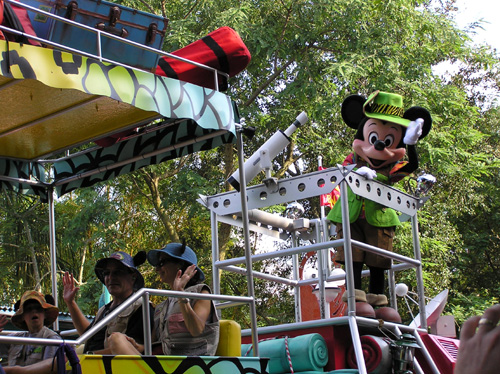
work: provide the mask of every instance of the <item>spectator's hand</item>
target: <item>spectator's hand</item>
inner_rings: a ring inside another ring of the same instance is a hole
[[[0,315],[0,332],[3,331],[3,327],[8,323],[8,319],[6,315]]]
[[[468,319],[463,325],[460,337],[460,345],[456,364],[454,374],[468,374],[472,373],[491,374],[497,374],[500,366],[500,326],[497,325],[500,319],[500,303],[485,310],[482,317],[478,316]]]
[[[179,270],[174,281],[173,286],[173,290],[176,291],[184,291],[186,285],[194,276],[197,272],[196,267],[197,266],[193,264],[188,267],[184,272],[183,274],[181,270]]]
[[[75,283],[74,280],[73,275],[68,273],[69,272],[65,272],[63,276],[63,298],[66,303],[66,304],[70,304],[74,301],[76,294],[79,290],[79,287],[75,287]]]
[[[135,349],[141,353],[145,352],[144,351],[144,345],[137,343],[134,338],[127,336],[126,337],[126,338],[131,344]]]

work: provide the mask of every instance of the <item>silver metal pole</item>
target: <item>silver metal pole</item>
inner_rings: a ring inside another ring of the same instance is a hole
[[[361,342],[356,318],[354,315],[349,315],[349,324],[352,340],[356,358],[356,362],[358,367],[359,374],[367,374]]]
[[[239,170],[240,184],[240,193],[242,213],[242,221],[243,227],[245,256],[247,272],[247,282],[248,296],[253,299],[250,305],[250,312],[252,335],[253,352],[255,357],[259,356],[257,325],[255,300],[254,293],[254,283],[253,279],[252,266],[249,224],[245,174],[244,163],[243,142],[242,138],[243,134],[242,127],[238,124],[236,128]]]
[[[324,269],[324,282],[328,282],[328,278],[331,273],[331,265],[330,248],[326,248],[318,252],[322,260],[322,264],[321,268]],[[329,240],[326,235],[325,229],[326,225],[322,225],[326,222],[326,219],[322,219],[318,222],[316,219],[315,227],[317,242],[325,242]],[[325,318],[331,318],[330,309],[330,303],[326,301],[326,291],[324,291],[324,298],[325,296],[324,304],[324,308]]]
[[[416,329],[412,333],[420,347],[422,355],[423,355],[431,370],[433,374],[440,374],[440,372],[433,359],[422,340],[420,335]]]
[[[56,244],[55,221],[54,192],[52,186],[49,186],[47,190],[48,199],[49,217],[49,234],[51,267],[52,281],[52,295],[55,301],[55,306],[58,306],[57,277],[57,268],[56,261],[57,257],[56,252]],[[59,330],[59,322],[57,318],[53,325],[55,331]]]
[[[220,255],[218,235],[218,217],[216,213],[211,210],[211,226],[212,248],[212,270],[213,290],[214,294],[221,294],[221,285],[220,287],[222,269],[216,266],[216,262],[220,259]],[[220,319],[223,312],[219,309],[216,309],[218,315]],[[220,302],[215,301],[215,305]]]
[[[220,274],[221,270],[217,267],[216,262],[220,260],[219,244],[218,237],[218,225],[217,214],[211,210],[211,226],[212,248],[212,272],[213,286],[214,294],[220,294],[221,290],[220,289]]]
[[[421,260],[421,256],[418,225],[417,215],[416,214],[411,218],[412,226],[413,239],[414,253],[415,259],[420,263],[416,268],[417,291],[419,298],[419,309],[420,316],[421,328],[427,329],[426,309],[423,279],[422,267]]]
[[[301,322],[302,320],[301,306],[300,289],[297,285],[294,288],[295,318],[295,322]],[[292,274],[294,282],[299,280],[299,263],[298,258],[299,260],[298,254],[292,254]],[[296,233],[292,231],[291,238],[292,244],[292,248],[298,247],[298,239]]]
[[[325,274],[325,266],[323,254],[325,250],[321,250],[316,252],[317,260],[318,272],[319,284],[318,282],[319,293],[319,297],[318,302],[319,300],[320,318],[325,319],[327,315],[325,297],[325,279],[329,274]],[[320,234],[318,231],[318,226],[316,226],[316,236],[317,242],[321,242],[320,238]]]
[[[144,340],[144,355],[151,355],[152,353],[151,329],[150,310],[149,297],[149,293],[145,292],[142,296],[142,308],[143,318]]]
[[[342,217],[343,237],[344,243],[345,263],[346,279],[346,283],[348,299],[348,316],[355,316],[355,292],[352,257],[352,249],[348,202],[348,185],[345,179],[340,182]]]
[[[101,37],[101,33],[98,29],[96,36],[97,40],[96,40],[98,56],[100,61],[102,62],[102,54]]]
[[[320,219],[326,218],[325,217],[325,208],[320,202]],[[322,156],[318,156],[317,158],[318,162],[318,169],[322,167]],[[321,202],[321,199],[320,200]]]
[[[397,298],[395,292],[395,273],[392,267],[393,265],[391,260],[391,269],[387,270],[388,276],[389,291],[390,303],[391,307],[397,310]]]

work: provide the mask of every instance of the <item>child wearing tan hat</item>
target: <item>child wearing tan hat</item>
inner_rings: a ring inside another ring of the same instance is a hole
[[[13,336],[52,339],[60,339],[60,336],[55,332],[47,327],[54,323],[58,316],[59,311],[57,307],[47,302],[45,296],[38,291],[32,290],[24,293],[20,300],[19,308],[11,319],[12,323],[17,327],[25,331],[17,333]],[[8,366],[28,366],[46,359],[53,358],[58,347],[57,345],[52,346],[34,345],[10,345],[8,353]],[[0,316],[0,332],[7,322],[6,316]]]

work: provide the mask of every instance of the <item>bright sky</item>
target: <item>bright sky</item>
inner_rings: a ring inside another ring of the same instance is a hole
[[[500,14],[500,0],[457,0],[456,5],[458,8],[455,19],[457,25],[460,29],[465,30],[472,23],[481,21],[481,28],[477,29],[475,35],[469,33],[472,39],[475,44],[488,44],[497,50],[497,53],[500,53],[500,21],[497,20]],[[433,68],[436,74],[445,76],[449,73],[456,73],[457,67],[445,62]],[[495,89],[489,96],[489,104],[500,103],[500,97]],[[472,88],[481,90],[486,89],[478,86]]]
[[[500,1],[496,0],[457,0],[456,4],[459,9],[457,15],[456,20],[460,28],[464,28],[468,24],[482,19],[487,22],[483,23],[484,30],[477,30],[477,36],[473,38],[479,42],[485,42],[500,51],[500,21],[498,20],[500,16]]]

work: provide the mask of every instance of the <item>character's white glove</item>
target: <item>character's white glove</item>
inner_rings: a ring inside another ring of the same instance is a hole
[[[376,171],[371,169],[368,167],[367,166],[363,166],[356,170],[356,174],[357,173],[361,175],[370,180],[373,180],[377,175]]]
[[[424,121],[423,119],[419,118],[414,121],[411,121],[408,126],[405,136],[403,140],[405,144],[410,145],[415,145],[422,134],[422,128]]]

